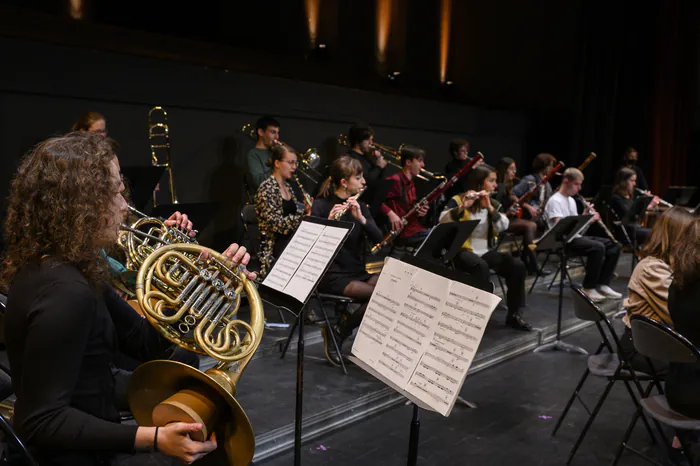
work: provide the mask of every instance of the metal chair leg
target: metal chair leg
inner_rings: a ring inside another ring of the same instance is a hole
[[[546,258],[545,259],[540,267],[540,268],[537,275],[534,280],[529,291],[528,290],[528,294],[531,294],[538,280],[539,280],[540,274],[547,264],[551,254],[551,252],[547,252]]]
[[[614,380],[610,380],[601,397],[595,407],[582,431],[577,440],[566,462],[567,465],[571,463],[586,434],[593,422],[601,408],[611,389],[614,384]]]
[[[346,367],[342,356],[341,349],[339,345],[331,328],[330,322],[324,307],[322,305],[321,308],[326,324],[327,328],[326,334],[330,336],[332,342],[338,354],[342,370],[345,375],[347,375]]]
[[[578,396],[580,391],[586,380],[590,372],[587,368],[583,374],[579,382],[566,405],[555,426],[551,435],[554,437],[558,431],[563,421],[571,407],[574,401]]]

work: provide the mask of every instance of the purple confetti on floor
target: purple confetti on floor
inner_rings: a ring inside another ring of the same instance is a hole
[[[316,447],[316,450],[326,451],[327,450],[325,446],[321,445],[320,445]]]
[[[539,415],[541,416],[537,416],[541,419],[552,419],[552,416],[543,415]]]

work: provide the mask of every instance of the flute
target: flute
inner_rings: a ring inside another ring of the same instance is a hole
[[[333,219],[335,220],[339,220],[347,211],[350,207],[350,205],[349,201],[351,200],[355,200],[359,199],[359,198],[366,189],[365,185],[358,193],[354,195],[347,198],[343,207],[335,213]]]
[[[654,195],[648,191],[645,191],[639,188],[635,188],[635,191],[645,196],[650,196],[654,197]],[[669,208],[673,207],[674,205],[664,200],[657,196],[659,200],[659,204],[663,205]]]

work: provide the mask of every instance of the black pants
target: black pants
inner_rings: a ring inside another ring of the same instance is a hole
[[[576,238],[569,243],[567,247],[567,254],[570,256],[583,256],[587,257],[586,273],[583,284],[583,288],[588,289],[594,288],[598,285],[609,285],[612,279],[622,249],[620,245],[607,238],[588,236]]]
[[[506,300],[509,315],[515,314],[521,307],[525,306],[525,289],[526,267],[522,261],[507,254],[492,250],[480,257],[472,252],[462,250],[454,260],[457,269],[469,274],[475,274],[481,277],[485,282],[489,281],[489,269],[493,269],[496,273],[505,279],[507,287]]]

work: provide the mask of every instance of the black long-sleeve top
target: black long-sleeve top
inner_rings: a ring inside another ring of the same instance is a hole
[[[681,413],[689,417],[700,418],[700,399],[697,395],[700,391],[700,363],[694,364],[672,364],[666,379],[666,394],[671,407]],[[698,319],[698,308],[697,304],[700,300],[700,280],[693,283],[687,283],[682,290],[673,282],[669,289],[668,308],[675,329],[697,347],[700,348],[700,319]]]
[[[634,203],[634,199],[630,198],[625,198],[614,192],[610,199],[610,207],[614,212],[618,220],[622,220],[626,218],[628,214]]]
[[[11,285],[4,319],[6,343],[16,398],[14,425],[19,435],[37,455],[41,465],[85,465],[100,464],[114,452],[133,452],[137,425],[119,425],[119,415],[115,403],[115,383],[111,369],[115,353],[120,351],[142,362],[164,356],[172,346],[146,320],[142,318],[108,286],[104,285],[99,291],[92,287],[76,267],[46,259],[39,264],[28,265],[22,268]]]
[[[365,243],[365,234],[375,243],[380,241],[384,236],[371,216],[367,205],[361,202],[360,203],[362,213],[366,220],[366,224],[362,225],[358,220],[353,217],[349,208],[339,220],[355,223],[355,225],[330,267],[326,275],[349,275],[365,273],[365,261],[364,257]],[[327,219],[334,205],[344,203],[344,200],[334,194],[326,198],[316,198],[313,203],[311,215]]]
[[[376,192],[380,184],[386,177],[386,169],[388,165],[382,168],[375,164],[368,155],[359,153],[353,150],[350,150],[347,155],[359,161],[362,165],[363,173],[366,183],[366,190],[363,194],[362,198],[368,205],[372,206],[372,216],[377,217],[379,214],[379,208],[381,199],[376,199]]]

